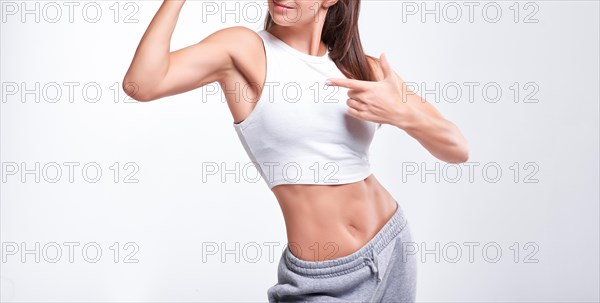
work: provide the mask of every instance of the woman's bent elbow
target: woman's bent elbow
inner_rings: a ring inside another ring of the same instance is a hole
[[[457,154],[456,159],[454,159],[453,163],[463,163],[468,161],[469,159],[469,150],[468,143],[465,142],[461,147],[459,150],[459,152]]]
[[[141,102],[146,102],[154,100],[154,98],[145,90],[141,89],[140,85],[135,81],[133,81],[127,78],[125,78],[122,83],[122,88],[125,93],[126,94],[131,98],[134,100]]]

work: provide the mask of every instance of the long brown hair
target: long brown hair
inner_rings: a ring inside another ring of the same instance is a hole
[[[336,64],[342,73],[348,78],[366,81],[376,81],[375,75],[366,57],[377,60],[371,56],[366,55],[363,50],[359,34],[358,26],[358,22],[361,0],[339,0],[335,5],[329,7],[324,24],[321,39],[329,47],[329,56]],[[264,26],[265,31],[276,25],[268,13]]]

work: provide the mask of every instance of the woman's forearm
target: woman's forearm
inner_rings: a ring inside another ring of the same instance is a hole
[[[456,125],[445,119],[434,110],[424,111],[424,107],[419,108],[416,104],[424,100],[419,96],[412,94],[407,97],[407,101],[411,103],[412,113],[411,118],[403,121],[396,126],[404,130],[412,137],[421,143],[432,155],[441,160],[450,163],[462,163],[467,161],[469,157],[469,151],[468,142]]]
[[[167,73],[169,67],[170,47],[171,39],[181,10],[186,0],[165,0],[152,20],[141,40],[136,51],[129,68],[123,80],[123,89],[128,95],[138,97],[148,94],[150,89],[157,86]]]

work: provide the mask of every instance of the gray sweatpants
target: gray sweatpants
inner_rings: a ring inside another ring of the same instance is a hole
[[[267,292],[269,303],[280,302],[415,302],[417,275],[417,257],[409,225],[400,206],[397,201],[397,210],[393,216],[372,239],[357,251],[349,255],[331,260],[317,261],[308,261],[302,260],[293,255],[287,245],[282,254],[278,266],[278,283],[269,288]]]

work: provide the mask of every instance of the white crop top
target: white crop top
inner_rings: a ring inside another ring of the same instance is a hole
[[[266,56],[266,80],[262,93],[255,106],[247,118],[233,125],[247,154],[266,182],[270,189],[281,184],[314,184],[329,185],[353,183],[366,179],[370,175],[369,148],[377,127],[377,123],[358,119],[347,114],[347,88],[324,85],[327,78],[347,78],[329,57],[329,51],[322,57],[309,55],[297,50],[265,30],[256,33],[263,39]]]

